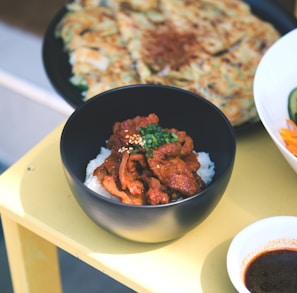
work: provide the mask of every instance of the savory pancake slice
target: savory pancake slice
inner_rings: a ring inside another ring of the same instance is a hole
[[[252,96],[252,83],[254,70],[244,72],[244,71],[237,59],[234,64],[226,55],[214,58],[210,58],[203,63],[203,71],[201,66],[196,66],[193,63],[193,71],[197,71],[197,78],[195,84],[195,91],[202,96],[206,98],[223,111],[228,118],[232,125],[239,125],[247,121],[256,117],[256,112]]]
[[[279,38],[279,34],[272,25],[261,20],[251,13],[249,6],[244,2],[236,0],[225,0],[221,1],[209,0],[194,1],[168,0],[162,0],[162,8],[166,16],[179,32],[192,31],[195,36],[195,44],[191,44],[195,49],[190,62],[192,73],[191,90],[205,97],[219,107],[225,114],[233,126],[240,125],[251,120],[258,119],[253,97],[252,83],[257,66],[261,58],[267,49]]]
[[[87,8],[76,11],[68,11],[57,26],[56,31],[56,36],[62,38],[65,46],[65,49],[69,51],[79,46],[85,45],[91,41],[93,43],[96,35],[96,40],[98,44],[107,36],[113,35],[117,35],[118,31],[114,16],[111,9],[107,7],[101,6],[96,7]]]
[[[98,93],[114,87],[138,83],[150,83],[161,84],[179,87],[196,93],[208,99],[223,111],[234,127],[251,120],[258,119],[253,99],[252,84],[256,68],[265,51],[279,38],[279,34],[272,25],[261,20],[251,13],[250,7],[245,3],[239,0],[146,0],[109,0],[103,1],[109,6],[100,6],[101,0],[76,0],[68,5],[69,11],[57,27],[57,36],[62,38],[69,55],[73,74],[71,81],[75,85],[86,89],[86,98],[91,97]]]
[[[154,11],[158,10],[159,6],[159,0],[144,0],[146,1],[140,0],[127,0],[125,1],[117,1],[113,2],[112,0],[109,4],[110,5],[120,5],[124,6],[128,9],[132,11],[146,12],[150,11]]]
[[[208,57],[203,59],[199,58],[192,65],[196,78],[195,82],[197,92],[208,99],[220,108],[226,115],[233,125],[239,125],[250,120],[257,119],[257,112],[254,104],[252,83],[257,66],[265,51],[279,38],[278,32],[269,24],[263,22],[254,16],[250,15],[244,18],[239,26],[241,29],[245,27],[246,35],[242,37],[238,43],[220,54]]]
[[[100,6],[100,5],[102,1],[100,0],[74,0],[70,2],[68,1],[66,5],[66,6],[69,11],[75,11],[82,10],[88,8],[97,7],[95,6]]]
[[[242,32],[238,35],[233,31],[230,19],[235,17],[238,18],[250,14],[249,6],[242,2],[237,0],[214,1],[212,0],[189,1],[175,0],[162,0],[162,8],[167,18],[176,26],[179,31],[187,31],[191,30],[196,36],[196,40],[200,43],[202,49],[212,55],[225,50],[238,41],[242,36]]]
[[[74,85],[79,87],[85,91],[85,96],[87,99],[105,90],[115,87],[133,84],[140,82],[132,61],[119,33],[115,19],[111,8],[102,6],[94,6],[96,7],[82,8],[75,11],[71,11],[67,12],[57,27],[56,32],[57,37],[61,37],[64,43],[65,49],[69,54],[69,60],[72,67],[72,76],[70,80]]]
[[[123,1],[117,0],[117,17],[119,29],[121,33],[134,62],[142,83],[158,83],[186,88],[193,78],[191,69],[188,60],[192,51],[188,46],[193,38],[192,32],[182,33],[178,33],[175,28],[164,16],[162,12],[161,5],[145,11],[133,9]]]
[[[226,114],[232,125],[238,125],[253,119],[258,119],[253,99],[252,83],[256,68],[266,49],[280,37],[277,31],[269,24],[261,20],[252,14],[248,5],[238,0],[225,0],[221,1],[207,0],[196,1],[192,0],[185,1],[181,0],[163,0],[159,2],[159,6],[151,6],[149,10],[139,10],[123,1],[118,0],[116,10],[119,29],[130,53],[136,65],[142,83],[157,83],[180,87],[197,93],[208,99],[216,105]]]

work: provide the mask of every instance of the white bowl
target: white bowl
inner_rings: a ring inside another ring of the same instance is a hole
[[[244,275],[246,267],[251,260],[257,255],[263,252],[271,250],[289,248],[297,250],[297,217],[291,216],[274,216],[276,217],[271,217],[260,220],[253,223],[242,230],[234,237],[229,247],[227,255],[227,270],[232,283],[239,293],[249,293],[250,291],[245,287],[244,280]]]
[[[297,27],[279,39],[276,43],[272,45],[264,55],[259,64],[256,71],[254,81],[254,94],[255,104],[260,118],[265,128],[278,148],[292,168],[297,172],[297,158],[287,150],[279,132],[281,127],[287,127],[286,119],[289,119],[288,110],[288,96],[292,89],[297,87]]]

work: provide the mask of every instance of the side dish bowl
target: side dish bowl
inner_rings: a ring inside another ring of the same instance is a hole
[[[232,283],[239,293],[250,293],[245,284],[245,274],[248,264],[257,256],[269,251],[284,250],[288,250],[297,251],[297,217],[291,216],[273,216],[275,217],[264,218],[253,223],[241,230],[233,239],[229,247],[227,255],[227,270]]]
[[[236,149],[236,142],[233,128],[228,120],[221,111],[205,99],[186,91],[176,88],[158,85],[134,85],[111,90],[98,95],[89,100],[76,110],[69,118],[64,127],[61,137],[60,148],[61,156],[67,180],[76,199],[84,211],[93,221],[106,230],[114,234],[133,241],[151,243],[162,242],[175,239],[183,235],[195,227],[209,215],[218,203],[224,193],[232,172]],[[105,146],[106,140],[111,136],[113,123],[140,116],[146,116],[151,113],[156,113],[160,119],[160,125],[165,128],[174,128],[185,131],[193,138],[195,150],[209,153],[211,159],[215,165],[215,174],[211,183],[202,192],[183,200],[172,203],[154,206],[149,205],[137,206],[114,201],[92,191],[84,185],[87,163],[99,153],[101,146]]]
[[[297,87],[297,60],[296,56],[297,48],[297,29],[294,29],[278,40],[266,53],[261,60],[257,68],[254,80],[254,97],[256,106],[260,119],[273,141],[292,168],[297,172],[297,157],[288,151],[280,135],[280,129],[288,126],[285,120],[289,118],[288,107],[288,100],[290,92]]]

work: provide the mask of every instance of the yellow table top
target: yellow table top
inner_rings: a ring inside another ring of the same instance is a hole
[[[261,126],[241,135],[237,139],[237,151],[234,169],[231,180],[223,197],[218,206],[202,224],[178,240],[161,244],[144,244],[134,243],[114,236],[100,228],[89,219],[78,205],[67,184],[62,168],[59,151],[59,140],[63,125],[60,125],[0,177],[0,212],[15,221],[108,275],[139,292],[178,292],[229,293],[236,292],[228,277],[226,267],[226,256],[229,244],[236,233],[252,222],[261,218],[277,215],[297,215],[297,176],[280,154],[265,131]]]

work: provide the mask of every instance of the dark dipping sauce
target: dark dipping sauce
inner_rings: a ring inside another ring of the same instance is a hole
[[[257,256],[251,261],[246,270],[245,275],[245,284],[250,292],[255,293],[281,293],[297,293],[297,250],[281,249],[279,250],[268,251]]]

